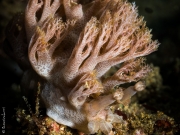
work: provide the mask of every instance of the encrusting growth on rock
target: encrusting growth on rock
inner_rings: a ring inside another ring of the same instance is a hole
[[[126,104],[135,93],[144,89],[145,84],[141,81],[151,69],[145,64],[145,60],[141,57],[149,54],[155,51],[158,47],[159,43],[151,40],[150,30],[146,27],[142,17],[139,17],[135,5],[123,0],[94,0],[88,3],[82,3],[77,0],[29,0],[24,14],[20,14],[11,21],[8,26],[6,32],[7,39],[10,43],[9,52],[24,70],[24,76],[22,81],[23,89],[26,90],[36,88],[37,80],[41,85],[41,96],[46,107],[47,115],[57,122],[79,130],[85,133],[93,134],[100,130],[105,134],[109,134],[113,127],[112,123],[124,123],[122,117],[112,112],[110,106],[115,103]],[[109,77],[104,77],[104,75],[109,69],[117,64],[121,64],[119,70]],[[136,82],[135,86],[130,86],[127,88],[122,88],[120,84]],[[18,53],[22,55],[16,55]]]

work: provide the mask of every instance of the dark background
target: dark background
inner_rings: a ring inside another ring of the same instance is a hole
[[[158,95],[154,95],[154,97],[150,97],[149,101],[152,98],[158,98],[155,100],[157,100],[156,104],[154,104],[155,107],[172,117],[174,117],[177,122],[180,122],[180,1],[178,0],[130,0],[131,2],[135,1],[139,11],[139,14],[143,16],[147,23],[147,25],[151,30],[152,28],[153,39],[157,39],[161,43],[158,50],[152,54],[150,54],[147,58],[149,63],[153,63],[154,66],[158,66],[160,69],[160,73],[162,77],[165,89],[163,89],[156,94],[160,94]]]

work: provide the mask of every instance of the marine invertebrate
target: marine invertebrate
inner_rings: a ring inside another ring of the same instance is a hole
[[[41,82],[42,90],[41,95],[46,107],[48,116],[52,118],[57,122],[79,130],[86,133],[94,133],[100,130],[106,134],[112,130],[112,123],[119,123],[123,122],[123,118],[115,114],[110,109],[110,105],[116,102],[121,103],[127,103],[134,94],[144,88],[144,84],[140,81],[151,69],[144,64],[144,59],[139,57],[147,55],[156,50],[159,42],[151,40],[150,30],[146,27],[142,17],[139,17],[135,5],[123,0],[95,0],[91,2],[83,4],[76,0],[29,0],[25,13],[18,16],[9,25],[7,31],[7,39],[10,43],[11,47],[10,55],[17,52],[21,55],[13,55],[19,63],[26,71],[22,82],[26,88],[33,89],[34,85],[37,80]],[[121,63],[120,69],[110,77],[104,78],[103,75],[112,67]],[[135,81],[133,82],[138,82],[133,86],[126,88],[119,87],[115,89],[115,86]]]

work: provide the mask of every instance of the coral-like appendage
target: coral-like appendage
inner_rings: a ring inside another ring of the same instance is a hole
[[[138,16],[136,5],[123,0],[94,0],[89,2],[76,0],[29,0],[25,13],[20,16],[20,21],[16,20],[10,24],[11,28],[7,30],[7,38],[12,47],[12,51],[16,54],[21,51],[22,56],[17,56],[16,59],[21,65],[26,65],[24,79],[21,84],[29,89],[25,84],[29,84],[28,80],[41,81],[42,91],[41,95],[46,107],[48,116],[52,118],[57,122],[79,130],[86,133],[96,133],[99,129],[105,134],[109,134],[113,127],[113,123],[123,123],[124,121],[121,117],[115,114],[111,109],[111,104],[128,104],[131,98],[136,92],[144,89],[145,85],[142,80],[150,70],[150,67],[145,64],[144,58],[138,58],[147,55],[156,50],[159,45],[157,41],[152,41],[150,31],[145,25],[143,18]],[[115,71],[112,76],[106,77],[104,76],[111,68],[120,63],[119,70]],[[126,88],[121,87],[122,83],[137,82],[134,86],[130,86]],[[30,73],[31,71],[36,72],[36,75]],[[18,27],[14,24],[18,23]],[[16,31],[18,32],[16,36]],[[35,86],[33,85],[31,89]]]

